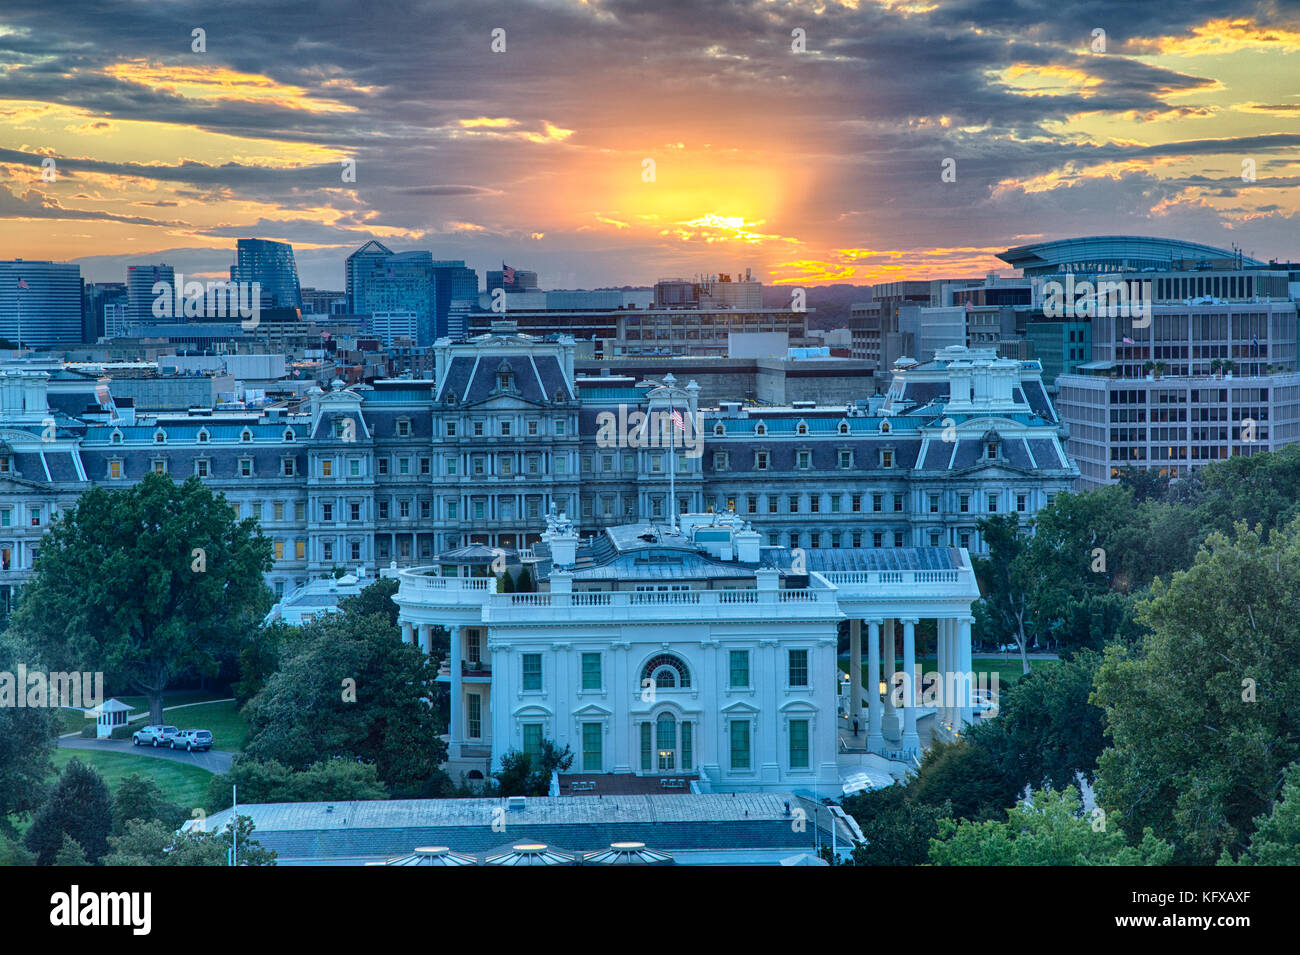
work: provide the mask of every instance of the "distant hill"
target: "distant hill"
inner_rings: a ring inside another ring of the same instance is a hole
[[[836,284],[825,286],[806,286],[806,306],[815,312],[809,316],[808,327],[818,329],[828,329],[847,326],[851,304],[871,301],[871,287],[845,284]],[[763,287],[763,303],[765,307],[776,308],[789,307],[791,300],[792,285],[770,286]]]

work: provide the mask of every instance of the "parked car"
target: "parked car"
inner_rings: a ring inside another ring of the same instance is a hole
[[[1018,644],[1014,643],[1008,643],[998,647],[998,652],[1009,653],[1018,653],[1020,648]]]
[[[998,698],[988,690],[973,689],[971,699],[974,718],[982,719],[990,719],[996,717],[998,712]]]
[[[169,725],[146,725],[132,735],[133,745],[151,745],[155,747],[169,744],[171,739],[176,736],[179,731],[177,727]]]
[[[199,729],[188,729],[181,731],[171,738],[170,746],[173,750],[182,748],[189,752],[197,750],[206,751],[212,748],[213,736],[210,731]]]

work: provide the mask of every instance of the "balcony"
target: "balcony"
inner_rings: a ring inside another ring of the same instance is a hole
[[[472,661],[465,660],[461,661],[462,677],[473,678],[483,678],[490,679],[492,671],[490,663],[485,661]]]

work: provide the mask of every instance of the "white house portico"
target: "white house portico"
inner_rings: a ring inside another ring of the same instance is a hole
[[[508,555],[528,568],[538,592],[498,593],[492,576],[447,576],[470,568],[451,562],[402,571],[397,595],[403,638],[431,652],[434,626],[450,633],[449,657],[440,678],[450,685],[449,770],[486,775],[510,748],[535,753],[546,738],[573,749],[575,774],[644,777],[644,785],[722,790],[835,789],[841,784],[838,643],[840,622],[849,618],[853,712],[865,717],[864,741],[873,752],[911,755],[921,748],[919,695],[904,691],[898,707],[879,692],[883,666],[892,671],[894,635],[901,632],[904,672],[915,674],[917,621],[936,618],[940,672],[969,674],[969,611],[978,591],[966,552],[950,548],[802,551],[761,545],[760,535],[735,515],[698,514],[682,516],[679,530],[656,522],[617,526],[581,542],[569,520],[553,514],[536,549]],[[940,718],[957,729],[970,716],[968,696],[942,696]],[[868,678],[864,689],[860,661],[863,620],[868,634]]]

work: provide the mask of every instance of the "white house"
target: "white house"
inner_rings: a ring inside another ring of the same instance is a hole
[[[552,515],[541,543],[519,555],[538,586],[537,593],[497,593],[493,577],[446,576],[442,565],[403,570],[397,595],[403,639],[430,651],[435,625],[450,631],[450,655],[440,677],[450,684],[449,770],[481,779],[510,748],[536,752],[544,738],[573,748],[575,774],[645,777],[646,792],[665,781],[702,790],[836,791],[845,769],[838,712],[837,634],[840,620],[850,619],[850,657],[861,662],[861,621],[867,621],[868,689],[855,680],[850,691],[867,749],[899,756],[914,756],[923,746],[916,720],[927,715],[956,728],[971,716],[968,690],[939,699],[939,712],[916,705],[895,708],[879,690],[898,628],[902,631],[904,672],[915,673],[915,627],[921,619],[936,618],[940,672],[970,673],[970,604],[979,594],[967,553],[955,548],[796,550],[761,545],[760,535],[734,514],[683,515],[679,524],[641,523],[613,527],[582,541],[564,515]]]

